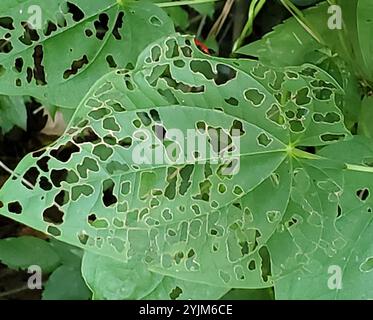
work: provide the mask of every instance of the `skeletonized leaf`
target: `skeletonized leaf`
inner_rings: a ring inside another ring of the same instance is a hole
[[[158,300],[181,299],[185,300],[190,299],[217,299],[226,293],[227,289],[204,285],[175,279],[148,271],[145,265],[139,261],[132,261],[128,263],[124,263],[107,257],[101,256],[86,252],[83,259],[82,272],[85,279],[93,293],[93,299],[108,300],[136,300],[145,299]]]
[[[355,172],[351,167],[340,170],[324,168],[313,168],[309,166],[299,179],[301,184],[294,192],[293,200],[278,231],[274,234],[268,244],[271,255],[275,285],[276,298],[281,299],[371,299],[373,295],[372,286],[372,274],[373,248],[371,243],[372,225],[372,211],[373,205],[371,193],[373,189],[373,174],[371,168],[373,158],[372,141],[361,138],[355,138],[351,141],[338,143],[323,149],[320,155],[328,157],[335,157],[345,162],[362,166],[366,166],[367,172]],[[321,206],[314,206],[311,201],[317,201]]]
[[[174,35],[163,39],[149,46],[140,56],[135,69],[112,72],[97,82],[79,106],[65,135],[43,152],[30,155],[23,160],[16,170],[16,176],[5,184],[0,193],[2,205],[1,213],[92,252],[127,262],[140,259],[151,271],[184,280],[224,287],[258,288],[271,286],[269,258],[266,244],[281,220],[289,201],[294,157],[303,153],[294,147],[326,145],[345,138],[349,134],[343,124],[343,117],[335,102],[341,92],[337,83],[323,71],[311,65],[274,71],[259,64],[248,63],[251,67],[244,71],[246,64],[202,55],[195,47],[191,38]],[[204,155],[198,144],[186,145],[189,129],[207,141]],[[223,146],[217,147],[216,131],[228,138]],[[16,194],[9,190],[21,190]]]
[[[51,1],[41,0],[29,1],[1,1],[0,13],[0,93],[8,95],[30,95],[62,107],[75,108],[96,80],[111,70],[135,64],[138,55],[148,43],[173,32],[172,22],[163,11],[150,3],[146,5],[136,2],[120,7],[115,0],[102,0],[98,1],[84,0],[59,0]]]

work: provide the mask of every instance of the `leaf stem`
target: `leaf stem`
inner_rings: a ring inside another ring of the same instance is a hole
[[[288,153],[295,157],[302,158],[302,159],[317,160],[324,159],[323,157],[313,154],[307,152],[296,148],[289,148]],[[351,171],[363,172],[368,173],[373,173],[373,167],[371,167],[360,165],[345,163],[345,169]]]
[[[1,161],[0,162],[0,168],[4,169],[4,170],[12,176],[14,175],[15,176],[20,176],[18,175],[12,170]],[[24,178],[21,178],[22,182],[28,186],[29,187],[33,189],[34,187],[31,183]]]
[[[233,47],[232,51],[234,52],[240,48],[245,38],[251,34],[253,30],[253,24],[256,17],[259,13],[263,7],[266,2],[266,0],[252,0],[250,4],[248,15],[248,19],[239,37],[236,41]]]
[[[309,34],[318,42],[323,45],[325,45],[325,42],[320,34],[312,26],[308,20],[304,15],[302,11],[297,8],[291,1],[287,0],[280,0],[283,5],[294,17]]]
[[[347,170],[354,171],[362,172],[373,173],[373,167],[369,167],[361,165],[347,164],[346,165]]]
[[[317,160],[321,159],[323,158],[315,154],[309,153],[305,151],[296,148],[292,148],[289,152],[295,157],[296,157],[304,159]]]

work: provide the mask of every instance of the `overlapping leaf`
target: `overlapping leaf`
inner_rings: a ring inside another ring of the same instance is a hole
[[[134,71],[122,70],[110,73],[97,82],[79,106],[65,135],[45,150],[26,157],[16,169],[16,174],[1,190],[1,213],[92,252],[126,262],[141,259],[151,271],[184,280],[224,287],[258,288],[271,286],[269,257],[266,244],[281,220],[289,201],[293,173],[292,156],[307,156],[295,147],[324,145],[343,139],[349,135],[343,124],[343,117],[336,105],[336,97],[342,93],[337,83],[323,71],[311,65],[281,70],[273,70],[252,62],[242,63],[205,56],[194,47],[192,38],[172,36],[150,45],[140,56]],[[186,137],[190,129],[207,138],[209,151],[215,147],[211,129],[224,133],[228,138],[224,150],[218,150],[218,159],[210,156],[199,160],[196,145],[189,150],[181,147],[182,143],[170,134],[176,128]],[[166,156],[170,144],[183,161],[179,162],[158,162],[152,159],[155,150]],[[140,145],[144,148],[143,163],[137,163],[134,157]],[[228,167],[240,169],[227,175],[221,171]],[[239,142],[233,138],[234,128],[240,133]]]
[[[150,4],[145,5],[139,2],[133,2],[122,8],[113,0],[92,1],[88,0],[63,0],[53,1],[37,0],[33,1],[24,0],[20,1],[1,1],[0,9],[0,93],[8,95],[30,95],[62,107],[75,108],[96,80],[111,70],[135,63],[138,55],[150,42],[173,32],[172,22],[162,10]]]
[[[372,269],[373,254],[371,242],[372,226],[372,210],[373,204],[371,194],[373,187],[373,176],[372,163],[373,157],[371,140],[357,137],[350,141],[339,143],[324,149],[319,155],[327,157],[335,157],[350,165],[341,170],[331,169],[326,166],[317,168],[307,165],[306,172],[302,172],[302,183],[293,190],[294,196],[291,204],[280,227],[270,240],[268,244],[271,255],[275,285],[276,297],[280,299],[371,299],[373,295],[371,286],[372,280]],[[312,201],[319,202],[319,206],[313,205]],[[361,166],[357,172],[355,165]],[[299,194],[302,189],[304,194]]]
[[[201,299],[212,300],[218,299],[226,293],[228,289],[211,286],[201,285],[150,272],[142,262],[134,260],[129,263],[125,263],[103,256],[98,256],[87,251],[83,260],[82,270],[84,278],[92,290],[94,299],[105,300],[122,300],[126,299],[139,300],[143,299],[154,300],[174,300],[178,299],[189,300]]]
[[[25,130],[27,125],[27,113],[25,103],[25,97],[21,96],[16,96],[12,97],[0,95],[0,111],[1,115],[0,122],[0,129],[3,134],[9,132],[15,125]]]

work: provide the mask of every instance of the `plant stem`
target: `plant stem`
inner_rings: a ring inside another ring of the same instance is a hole
[[[1,161],[0,162],[0,168],[4,169],[7,172],[12,176],[14,175],[15,176],[19,176],[16,173],[7,166]],[[29,187],[33,189],[34,187],[30,182],[23,178],[20,179],[23,181],[24,185],[25,184]]]
[[[321,44],[325,45],[325,42],[320,34],[315,30],[307,19],[306,19],[301,10],[300,10],[289,0],[280,0],[281,2],[284,6],[294,17],[310,35],[317,41]]]
[[[347,170],[354,171],[370,173],[373,173],[373,167],[369,167],[361,165],[347,164],[346,163]]]
[[[323,158],[315,154],[309,153],[305,151],[295,148],[291,150],[291,154],[295,157],[301,158],[304,159],[316,160],[321,159]]]
[[[312,154],[302,150],[295,148],[290,150],[291,154],[295,157],[301,158],[303,159],[316,160],[324,159],[324,158],[315,154]],[[360,165],[345,163],[345,169],[351,171],[363,172],[368,173],[372,173],[373,175],[373,167],[371,167]]]
[[[250,4],[247,21],[239,37],[236,41],[233,47],[232,51],[234,52],[240,48],[245,38],[251,34],[253,30],[253,24],[256,17],[259,13],[263,7],[266,2],[266,0],[252,0]]]

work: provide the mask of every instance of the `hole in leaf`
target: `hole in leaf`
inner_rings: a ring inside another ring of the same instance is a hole
[[[116,121],[114,117],[109,117],[105,119],[104,118],[103,124],[103,128],[107,130],[114,131],[120,131],[120,128]]]
[[[37,45],[34,49],[33,58],[34,64],[33,75],[37,85],[45,85],[47,84],[46,80],[46,76],[43,64],[42,63],[44,55],[42,45]]]
[[[238,106],[239,102],[236,98],[232,97],[228,98],[230,99],[225,99],[225,102],[233,106]]]
[[[43,219],[45,222],[52,223],[58,225],[63,223],[63,221],[64,213],[55,205],[52,206],[44,210],[43,215]]]
[[[28,22],[22,21],[21,24],[24,30],[23,35],[19,37],[20,42],[28,46],[32,45],[33,42],[35,42],[39,41],[40,38],[36,30],[32,28],[32,27]]]
[[[77,60],[74,60],[71,66],[71,68],[64,71],[63,77],[64,79],[68,79],[72,76],[77,74],[79,71],[81,69],[87,64],[89,63],[88,58],[86,55],[83,55],[83,57]]]
[[[94,191],[92,187],[91,186],[86,184],[81,184],[83,185],[79,185],[72,187],[71,192],[71,197],[72,201],[77,201],[82,195],[87,197],[91,195]]]
[[[368,198],[370,194],[369,189],[367,188],[363,188],[365,189],[360,189],[356,191],[356,196],[362,201],[366,201]]]
[[[181,288],[177,286],[178,287],[176,287],[170,292],[169,296],[171,300],[176,300],[182,293],[183,292]]]
[[[257,138],[257,142],[258,140],[259,145],[266,147],[272,142],[272,139],[268,137],[265,133],[260,134]]]
[[[102,118],[110,113],[110,110],[106,108],[99,108],[101,109],[94,110],[88,113],[88,116],[94,119],[94,120],[98,120]]]
[[[324,115],[320,113],[316,113],[313,115],[313,119],[318,123],[322,122],[325,123],[336,123],[340,121],[341,119],[339,115],[337,113],[333,112],[328,112],[328,113]]]
[[[49,37],[53,32],[57,31],[57,25],[51,21],[48,21],[47,24],[46,28],[44,30],[44,32],[43,32],[46,37]]]
[[[102,200],[105,206],[108,207],[116,203],[117,203],[117,199],[115,195],[113,193],[115,184],[114,184],[113,180],[109,179],[108,179],[103,182],[103,196]]]
[[[102,161],[106,161],[113,153],[113,149],[103,144],[98,144],[100,145],[95,146],[93,150],[93,154],[97,156]]]
[[[304,88],[298,91],[297,92],[295,102],[298,105],[306,105],[311,102],[311,98],[308,96],[309,92],[309,88]]]
[[[4,39],[0,39],[0,53],[6,53],[4,54],[10,53],[13,49],[12,43],[9,41]]]
[[[251,260],[248,264],[248,268],[251,272],[252,271],[256,269],[256,264],[255,260]]]
[[[324,134],[320,136],[321,140],[325,142],[331,142],[340,140],[346,137],[345,136],[344,134]]]
[[[92,128],[88,127],[87,127],[78,133],[73,137],[73,141],[78,144],[87,143],[87,142],[95,144],[99,142],[101,140],[98,135],[94,132]]]
[[[72,19],[76,22],[77,22],[81,21],[84,17],[85,16],[83,11],[76,5],[70,2],[66,2],[68,11],[64,13],[71,13],[72,15]]]
[[[360,271],[365,272],[371,272],[373,269],[373,257],[371,257],[367,258],[359,267]]]
[[[56,159],[60,161],[65,163],[70,160],[71,157],[73,153],[76,153],[80,151],[80,148],[74,144],[69,141],[64,145],[60,146],[57,150],[55,149],[50,151],[50,155]]]
[[[10,30],[14,30],[13,21],[13,19],[11,17],[7,16],[5,17],[0,17],[0,27]]]
[[[237,72],[237,71],[228,65],[222,64],[217,64],[216,68],[217,70],[217,74],[214,80],[217,86],[223,85],[236,78]]]
[[[23,176],[23,179],[30,183],[31,185],[35,186],[38,176],[39,178],[40,172],[36,167],[30,167]],[[22,181],[22,184],[28,188],[30,189],[30,186]]]
[[[116,40],[121,40],[122,38],[121,33],[120,35],[120,30],[123,26],[123,22],[124,12],[122,11],[121,10],[118,14],[114,27],[112,33],[113,35]]]
[[[45,191],[49,191],[51,190],[53,186],[52,185],[46,177],[41,177],[39,183],[40,188],[44,190]]]
[[[63,190],[61,190],[56,196],[54,200],[56,204],[57,204],[61,207],[69,202],[69,193],[67,191]]]
[[[258,90],[256,89],[249,89],[245,91],[244,94],[247,100],[249,100],[254,106],[258,106],[262,104],[265,98],[265,95]]]
[[[117,66],[117,65],[112,55],[108,55],[106,58],[106,60],[110,68],[116,68]]]
[[[96,31],[96,36],[99,40],[103,40],[105,36],[109,29],[108,25],[109,19],[108,15],[105,13],[101,13],[99,16],[98,20],[95,21],[94,24]]]
[[[8,204],[8,211],[12,213],[19,214],[21,214],[23,209],[21,204],[17,201],[16,202],[12,202]]]
[[[151,24],[157,27],[161,26],[163,24],[161,20],[156,16],[152,16],[149,20]]]
[[[60,229],[56,228],[58,227],[52,226],[48,226],[47,231],[47,233],[55,237],[57,237],[61,235],[61,233]]]

